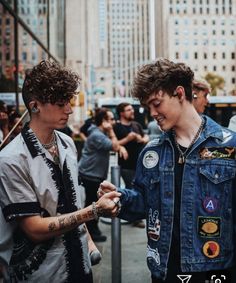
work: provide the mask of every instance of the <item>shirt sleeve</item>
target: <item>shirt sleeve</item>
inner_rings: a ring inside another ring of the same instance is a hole
[[[104,134],[100,133],[102,134],[98,133],[100,134],[95,134],[90,136],[88,142],[90,146],[96,148],[98,150],[103,150],[107,151],[112,150],[112,142],[110,138]]]
[[[27,170],[26,163],[19,160],[9,160],[5,158],[0,158],[0,204],[4,216],[6,221],[10,221],[16,218],[26,216],[39,215],[41,211],[39,202],[33,188],[32,181],[28,174],[29,170]]]

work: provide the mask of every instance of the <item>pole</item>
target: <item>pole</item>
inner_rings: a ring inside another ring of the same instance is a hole
[[[18,73],[19,69],[19,55],[18,34],[18,22],[16,18],[14,18],[14,42],[15,46],[14,53],[15,57],[14,62],[15,60],[15,70],[14,74],[15,84],[16,105],[16,109],[19,113],[19,87],[18,89],[19,81],[19,77]],[[14,10],[16,14],[17,16],[18,14],[18,1],[16,0],[14,0]]]
[[[121,228],[120,219],[118,218],[113,218],[112,221],[112,283],[121,283]],[[111,182],[117,187],[121,186],[120,185],[120,167],[118,166],[112,166],[111,169]]]

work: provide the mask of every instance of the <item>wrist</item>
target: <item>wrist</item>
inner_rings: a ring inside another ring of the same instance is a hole
[[[96,202],[92,202],[92,213],[94,217],[95,220],[99,220],[98,219],[100,215],[99,211],[96,205]]]

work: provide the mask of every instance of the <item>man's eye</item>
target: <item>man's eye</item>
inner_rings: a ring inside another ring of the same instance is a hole
[[[153,105],[154,107],[158,107],[160,104],[159,100],[158,102],[154,102]]]
[[[62,107],[64,107],[65,103],[57,103],[57,106]]]

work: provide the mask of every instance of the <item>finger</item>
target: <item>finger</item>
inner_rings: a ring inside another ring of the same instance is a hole
[[[114,191],[107,193],[103,195],[103,197],[111,199],[114,199],[116,197],[120,197],[121,195],[121,193]]]

